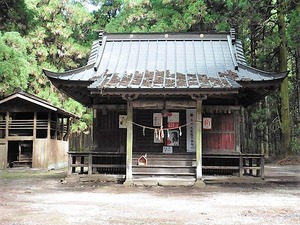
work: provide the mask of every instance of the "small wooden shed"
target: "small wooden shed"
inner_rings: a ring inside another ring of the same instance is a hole
[[[4,169],[8,167],[25,167],[54,169],[66,167],[68,161],[67,152],[69,147],[68,140],[70,129],[71,118],[76,118],[77,116],[56,107],[44,100],[33,95],[20,91],[16,92],[0,100],[0,169]]]

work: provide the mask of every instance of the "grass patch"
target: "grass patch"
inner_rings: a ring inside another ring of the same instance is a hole
[[[41,170],[26,170],[22,171],[8,170],[0,171],[0,179],[16,179],[35,178],[49,178],[60,179],[65,178],[67,174],[66,170],[53,170],[49,171]]]

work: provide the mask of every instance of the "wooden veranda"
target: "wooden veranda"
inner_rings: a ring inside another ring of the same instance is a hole
[[[176,178],[183,180],[190,179],[188,180],[196,181],[196,155],[192,153],[178,154],[156,154],[134,153],[132,160],[132,170],[133,182],[145,179]],[[103,179],[102,175],[110,175],[107,177],[115,176],[116,179],[121,182],[125,181],[126,175],[126,154],[113,152],[109,153],[93,152],[69,152],[68,176],[84,174],[93,176],[95,179],[95,175],[99,175],[99,179]],[[244,176],[248,176],[264,178],[264,155],[260,154],[202,154],[202,169],[205,182],[205,176],[213,175]],[[141,156],[146,156],[147,160],[147,164],[139,165],[138,161]]]

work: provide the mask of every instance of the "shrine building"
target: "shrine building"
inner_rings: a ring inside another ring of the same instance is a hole
[[[162,184],[170,182],[198,184],[205,182],[205,175],[221,174],[243,176],[249,175],[263,177],[263,154],[244,154],[241,145],[240,135],[241,129],[241,108],[246,107],[260,100],[280,86],[287,73],[270,73],[248,66],[244,54],[242,43],[236,39],[234,29],[227,33],[148,33],[118,34],[100,33],[99,39],[94,42],[86,66],[60,73],[44,70],[45,74],[58,89],[82,104],[93,109],[93,149],[87,152],[69,152],[69,174],[79,173],[96,174],[111,174],[122,177],[126,184],[135,184],[149,179],[155,184]],[[140,164],[137,160],[141,158],[145,161]]]

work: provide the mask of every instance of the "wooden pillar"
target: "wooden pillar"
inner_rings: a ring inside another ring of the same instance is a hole
[[[69,140],[70,130],[71,124],[70,117],[67,117],[67,126],[66,130],[67,128],[65,136],[65,141],[68,141]]]
[[[9,116],[10,116],[9,112],[6,112],[6,123],[5,136],[6,142],[8,140],[9,134]],[[7,144],[8,146],[8,143]]]
[[[46,166],[44,164],[42,165],[41,161],[39,159],[41,158],[37,156],[36,145],[37,129],[37,112],[34,112],[33,125],[33,135],[32,152],[32,167],[34,168],[38,167],[42,167]],[[48,153],[43,153],[46,154]],[[48,161],[48,158],[47,159]]]
[[[197,120],[196,125],[196,180],[195,185],[199,186],[203,186],[205,185],[203,181],[202,172],[202,98],[197,98],[196,101],[196,116]]]
[[[60,140],[63,140],[64,132],[64,115],[61,115],[61,119],[60,130]]]
[[[9,112],[6,112],[5,121],[5,141],[4,150],[5,150],[3,154],[2,153],[3,158],[2,169],[6,169],[7,167],[7,163],[11,163],[9,162],[8,161],[8,151],[9,153],[8,145],[9,129]],[[0,145],[0,150],[3,149],[2,145],[1,147]],[[0,163],[1,165],[1,161]]]
[[[47,129],[47,139],[50,140],[51,138],[51,112],[48,112],[48,116]]]
[[[8,150],[9,152],[8,146],[9,128],[9,112],[6,112],[5,121],[5,127],[4,140],[1,140],[0,147],[0,169],[7,169],[8,157]]]
[[[132,123],[133,119],[133,106],[132,101],[131,99],[127,99],[127,137],[126,156],[126,179],[124,183],[124,185],[129,185],[127,186],[133,185],[132,170],[132,160],[133,142],[133,127]]]
[[[241,152],[241,136],[240,138],[241,132],[241,122],[240,124],[241,116],[241,110],[237,110],[239,111],[234,111],[234,129],[235,145],[235,151],[237,152]]]
[[[58,121],[59,123],[58,118],[58,114],[56,111],[55,116],[55,130],[54,139],[58,140],[57,139],[58,133]]]

